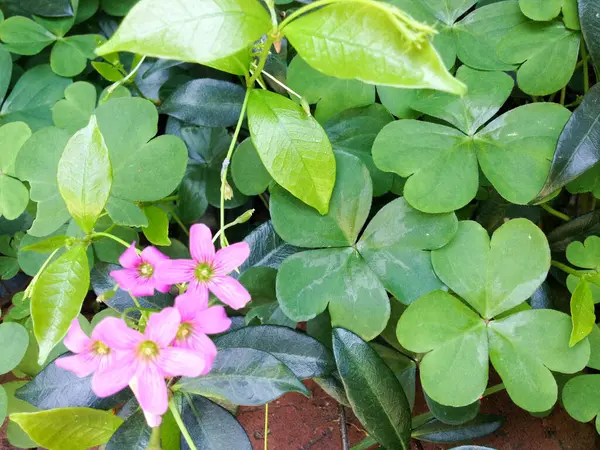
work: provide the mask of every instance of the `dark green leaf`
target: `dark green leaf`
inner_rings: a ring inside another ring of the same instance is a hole
[[[320,377],[326,375],[335,369],[334,357],[324,345],[307,335],[285,327],[266,325],[260,326],[250,326],[222,335],[214,340],[218,348],[251,348],[269,353],[287,365],[298,378],[305,378]]]
[[[217,127],[225,127],[235,125],[240,115],[245,91],[240,85],[224,81],[204,78],[190,81],[179,86],[163,103],[160,108],[160,113],[169,115],[188,123],[202,126]]]
[[[579,18],[581,25],[581,29],[588,49],[593,62],[596,69],[600,69],[600,4],[594,0],[578,0],[579,12]]]
[[[124,422],[114,433],[106,445],[106,450],[146,450],[150,441],[151,433],[151,429],[147,424],[142,410],[138,409],[130,416]]]
[[[44,410],[71,407],[84,407],[107,410],[114,408],[131,398],[132,393],[128,388],[114,395],[106,398],[99,398],[93,393],[91,385],[91,376],[80,378],[72,372],[58,367],[52,362],[46,367],[32,380],[16,391],[16,397]]]
[[[560,136],[547,180],[536,199],[540,200],[557,190],[584,173],[600,161],[600,85],[596,85],[586,94],[581,104],[574,112],[565,126]]]
[[[252,450],[252,445],[241,424],[224,408],[203,397],[195,395],[182,394],[182,416],[184,424],[189,433],[197,449],[224,450]],[[181,450],[189,450],[187,443],[182,436],[181,441]]]
[[[479,400],[469,405],[461,407],[454,407],[443,405],[432,399],[425,393],[425,398],[428,408],[436,419],[445,424],[452,425],[460,425],[473,419],[479,414],[480,406],[480,402]]]
[[[74,11],[71,2],[68,0],[19,0],[19,4],[18,7],[30,14],[35,14],[46,17],[73,17]],[[15,2],[11,0],[0,0],[0,6],[3,9],[8,6]]]
[[[220,351],[214,361],[213,368],[208,374],[195,378],[183,378],[173,387],[177,390],[193,393],[218,399],[241,405],[259,405],[270,402],[287,392],[299,392],[309,396],[309,391],[283,362],[266,352],[249,348],[228,348]]]
[[[264,192],[273,180],[265,168],[250,138],[241,142],[235,151],[232,159],[231,170],[232,176],[236,186],[244,195],[257,195]]]
[[[368,432],[376,438],[378,442],[390,449],[408,449],[410,444],[410,437],[411,417],[410,408],[402,387],[390,369],[371,347],[357,336],[341,327],[333,330],[333,347],[336,361],[341,378],[354,412]]]
[[[485,414],[481,414],[473,420],[458,426],[448,425],[434,419],[417,428],[412,431],[412,437],[419,440],[440,443],[450,443],[473,440],[490,434],[498,430],[504,423],[504,417],[497,415]]]
[[[552,252],[564,252],[572,241],[582,241],[587,237],[593,235],[600,235],[600,211],[595,211],[576,218],[556,228],[547,235]]]

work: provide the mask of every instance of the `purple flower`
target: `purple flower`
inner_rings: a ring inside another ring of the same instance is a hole
[[[170,288],[170,284],[160,282],[157,278],[157,266],[162,262],[170,259],[154,247],[147,247],[138,256],[134,241],[129,248],[120,256],[119,260],[120,264],[124,269],[111,271],[110,274],[117,282],[120,288],[131,293],[133,296],[149,296],[154,295],[155,289],[160,292],[164,293],[168,292]]]
[[[244,242],[237,243],[221,249],[216,253],[212,240],[212,234],[209,228],[203,224],[196,224],[191,227],[190,234],[190,249],[192,260],[185,259],[167,260],[161,261],[157,268],[156,273],[157,280],[164,285],[187,282],[189,284],[186,294],[196,297],[201,305],[206,305],[208,301],[209,290],[223,302],[235,309],[239,309],[245,306],[251,299],[250,295],[244,287],[235,279],[227,275],[245,261],[249,255],[249,245]]]

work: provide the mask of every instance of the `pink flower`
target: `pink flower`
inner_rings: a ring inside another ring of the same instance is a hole
[[[235,309],[239,309],[245,306],[251,299],[250,295],[244,287],[235,279],[226,275],[245,262],[249,255],[249,245],[244,242],[237,243],[221,249],[216,254],[212,239],[212,234],[209,228],[203,224],[196,224],[191,227],[190,233],[190,249],[192,260],[182,259],[161,261],[157,269],[156,276],[159,282],[164,284],[189,283],[186,293],[197,297],[202,305],[207,305],[209,290],[223,302]]]
[[[144,333],[128,328],[123,320],[112,317],[105,318],[98,326],[103,325],[108,332],[104,337],[106,345],[124,355],[114,364],[119,366],[120,371],[119,375],[121,383],[129,384],[146,416],[149,425],[155,427],[160,424],[162,415],[168,410],[168,393],[165,378],[177,376],[197,377],[205,370],[206,364],[204,357],[196,352],[186,348],[175,348],[170,346],[175,339],[181,323],[181,317],[179,311],[171,306],[158,313],[151,314]],[[94,390],[97,395],[101,395]]]
[[[129,380],[123,377],[121,359],[125,356],[112,348],[107,342],[110,338],[112,331],[108,323],[103,321],[93,330],[91,339],[83,332],[77,319],[73,319],[64,342],[66,347],[76,355],[68,356],[57,359],[55,363],[58,367],[74,372],[78,377],[88,377],[93,371],[92,384],[92,389],[99,397],[107,397],[127,387]]]
[[[119,261],[121,265],[125,269],[111,271],[110,274],[117,282],[120,288],[131,293],[133,296],[149,296],[154,295],[154,290],[164,293],[168,292],[171,285],[157,281],[156,271],[158,264],[169,259],[169,258],[154,247],[146,247],[139,256],[135,247],[134,241],[129,248],[120,256]]]
[[[209,307],[205,304],[200,304],[195,297],[189,294],[184,294],[177,297],[175,301],[175,308],[179,311],[181,318],[181,322],[175,339],[172,345],[176,347],[184,348],[193,350],[203,356],[206,363],[206,366],[201,374],[204,375],[210,371],[214,360],[217,354],[217,349],[214,343],[208,338],[207,334],[214,334],[226,331],[231,325],[231,321],[227,316],[224,306],[215,306]]]

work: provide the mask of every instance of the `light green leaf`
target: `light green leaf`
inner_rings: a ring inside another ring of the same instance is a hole
[[[373,147],[373,158],[376,166],[383,171],[395,173],[403,177],[409,177],[404,187],[404,196],[413,207],[428,213],[441,213],[454,211],[466,205],[475,197],[479,184],[477,159],[472,141],[462,133],[452,128],[432,123],[413,120],[399,120],[391,123],[384,127],[375,140]]]
[[[86,126],[96,106],[96,88],[91,83],[80,81],[74,83],[66,88],[64,92],[65,99],[58,101],[52,108],[52,114],[54,125],[67,131],[72,134]]]
[[[373,339],[384,329],[390,314],[389,301],[385,290],[375,275],[357,251],[350,247],[342,249],[326,249],[309,251],[295,254],[285,260],[280,267],[277,277],[277,295],[281,308],[287,316],[296,321],[305,321],[313,318],[325,310],[328,304],[332,325],[347,328],[367,340]]]
[[[600,236],[588,236],[584,242],[574,241],[569,244],[566,250],[566,256],[569,262],[574,265],[580,267],[600,271]]]
[[[122,200],[137,201],[154,201],[162,199],[175,190],[183,177],[188,159],[187,150],[182,140],[172,135],[162,135],[153,139],[157,132],[158,113],[155,106],[146,99],[124,97],[113,99],[99,106],[95,113],[98,125],[107,147],[113,172],[113,181],[111,195]]]
[[[591,333],[588,336],[588,340],[590,344],[590,359],[588,362],[587,366],[595,369],[600,370],[600,329],[596,324],[592,329]]]
[[[416,89],[410,89],[396,88],[388,86],[377,86],[377,93],[382,105],[393,115],[400,119],[414,119],[420,116],[420,113],[411,108],[411,105],[415,100],[419,94],[420,90]]]
[[[566,184],[566,188],[568,192],[574,194],[591,192],[597,199],[600,198],[600,164],[596,164],[572,181]],[[578,134],[576,135],[582,138],[582,135]]]
[[[0,346],[3,350],[0,356],[0,374],[6,374],[15,368],[21,361],[28,347],[29,341],[29,337],[26,329],[21,325],[15,322],[5,322],[0,325]],[[0,415],[3,419],[2,414]]]
[[[29,201],[29,192],[25,186],[18,180],[4,174],[0,174],[0,216],[2,216],[9,220],[13,220],[19,217],[25,210]]]
[[[516,26],[528,20],[522,13],[516,0],[511,0],[490,4],[476,9],[455,25],[453,29],[457,37],[457,56],[465,64],[473,68],[483,70],[500,70],[505,71],[514,69],[513,65],[503,62],[496,54],[496,48],[498,44],[508,32]]]
[[[113,222],[119,225],[137,227],[144,227],[148,225],[148,220],[142,209],[138,207],[135,203],[125,200],[123,200],[113,196],[114,197],[110,197],[105,207],[109,215]]]
[[[0,38],[4,43],[5,48],[13,53],[23,55],[34,55],[55,41],[58,38],[41,25],[28,18],[20,16],[13,16],[0,23]]]
[[[246,48],[269,30],[271,26],[269,15],[262,5],[254,0],[207,0],[200,2],[193,0],[180,0],[166,3],[162,0],[142,0],[131,9],[112,38],[97,50],[99,56],[119,51],[126,51],[156,57],[204,64],[220,60]]]
[[[425,214],[410,207],[404,198],[399,198],[385,205],[369,223],[356,247],[371,269],[378,277],[388,291],[404,304],[408,304],[425,294],[444,287],[433,271],[430,254],[430,250],[437,249],[447,244],[453,237],[457,229],[457,220],[454,213],[434,215]]]
[[[563,0],[562,9],[563,17],[563,21],[566,27],[573,30],[581,30],[581,25],[579,20],[578,5],[578,0]]]
[[[586,279],[581,279],[578,285],[575,289],[571,298],[570,306],[572,325],[572,329],[569,342],[569,346],[573,346],[590,334],[595,325],[595,320],[594,303],[591,290],[589,284]]]
[[[588,422],[600,415],[600,375],[595,374],[591,374],[574,377],[565,384],[562,394],[562,399],[564,407],[571,417],[580,422]],[[596,430],[600,433],[600,418],[596,418]]]
[[[39,409],[26,402],[19,399],[15,396],[15,391],[28,382],[26,381],[15,381],[3,384],[3,387],[6,392],[8,399],[7,416],[13,413],[28,412],[34,412],[39,410]],[[36,443],[32,441],[26,433],[22,430],[18,424],[12,421],[8,421],[6,430],[9,443],[18,448],[31,448],[36,446]]]
[[[2,150],[0,153],[0,170],[4,175],[16,176],[15,167],[15,163],[19,152],[24,144],[31,136],[31,130],[28,125],[22,122],[13,122],[0,127],[0,147]]]
[[[23,246],[20,249],[20,251],[33,251],[41,253],[49,253],[66,245],[67,241],[69,237],[62,235],[53,236],[28,245]],[[25,238],[21,241],[23,245]]]
[[[57,177],[59,190],[71,215],[85,233],[91,232],[98,218],[102,212],[110,194],[112,181],[112,170],[107,147],[96,121],[96,116],[91,116],[88,126],[75,133],[67,143],[58,165]]]
[[[448,122],[456,127],[467,135],[474,135],[481,126],[494,116],[508,98],[513,88],[514,82],[510,76],[501,72],[484,72],[475,70],[465,66],[461,66],[455,76],[468,87],[467,93],[460,97],[454,96],[447,93],[426,90],[422,90],[411,105],[413,109]]]
[[[503,225],[495,231],[490,242],[486,229],[474,221],[461,221],[454,239],[446,246],[432,252],[432,262],[436,273],[445,284],[463,298],[484,317],[489,319],[518,305],[530,297],[545,279],[550,267],[550,251],[545,235],[540,229],[527,219],[513,219]]]
[[[372,189],[370,177],[366,168],[359,159],[349,154],[340,152],[335,155],[337,166],[337,175],[336,184],[332,194],[328,214],[320,215],[317,211],[301,202],[279,186],[274,184],[271,188],[270,210],[274,228],[285,241],[293,245],[312,248],[325,247],[343,247],[353,245],[368,216],[372,198]]]
[[[49,65],[39,65],[25,72],[17,82],[2,106],[0,113],[0,124],[11,122],[20,121],[27,123],[34,132],[41,128],[52,125],[52,119],[51,108],[58,100],[62,99],[65,88],[72,83],[70,79],[60,77],[53,73]]]
[[[542,23],[530,21],[519,25],[510,31],[497,46],[498,57],[509,64],[522,64],[517,73],[517,83],[521,90],[530,95],[548,95],[559,90],[567,84],[573,75],[578,56],[580,39],[579,33],[566,29],[563,24],[558,22]]]
[[[0,425],[2,425],[6,416],[8,405],[8,397],[6,392],[4,388],[0,384]]]
[[[122,255],[124,247],[119,243],[107,237],[93,240],[93,246],[95,255],[98,260],[114,264],[119,264],[119,257]],[[115,227],[109,233],[127,242],[139,242],[139,235],[134,229],[121,227]],[[110,223],[110,221],[106,221],[101,228],[99,223],[96,227],[105,232],[106,228],[105,223]]]
[[[31,200],[37,202],[37,214],[29,233],[34,236],[42,237],[52,233],[65,223],[69,217],[69,213],[59,191],[56,177],[58,164],[69,138],[69,134],[63,130],[53,127],[49,127],[36,132],[23,146],[17,157],[15,166],[17,176],[22,180],[29,182],[31,190]]]
[[[519,5],[523,14],[532,19],[538,21],[549,21],[557,17],[560,13],[563,2],[563,0],[519,0]]]
[[[252,143],[251,139],[246,139],[240,143],[235,151],[232,159],[231,168],[232,176],[236,186],[244,195],[255,195],[262,194],[267,188],[271,182],[272,178],[265,168],[255,148]]]
[[[371,152],[374,140],[383,127],[394,119],[379,103],[365,107],[349,109],[336,116],[324,124],[324,128],[335,151],[343,151],[357,156],[366,166],[370,173],[373,184],[373,196],[379,196],[385,194],[391,189],[393,181],[393,175],[382,171],[375,166]]]
[[[98,43],[102,39],[98,36],[89,34],[91,35],[81,35],[71,36],[60,40],[53,46],[50,58],[50,63],[53,71],[57,74],[64,77],[72,77],[78,75],[86,68],[88,60],[96,58],[94,51]]]
[[[550,103],[536,103],[519,107],[508,112],[497,118],[476,135],[474,141],[480,166],[486,177],[506,200],[518,204],[525,204],[531,201],[542,188],[550,170],[551,162],[559,136],[570,116],[570,112],[561,105]]]
[[[422,297],[410,306],[401,317],[398,323],[397,334],[400,344],[412,351],[422,353],[428,352],[421,361],[420,371],[422,386],[429,396],[439,403],[456,407],[468,405],[478,400],[486,388],[488,377],[488,347],[485,322],[475,313],[457,299],[442,291],[435,291]]]
[[[108,81],[115,82],[119,81],[125,77],[116,67],[111,64],[106,62],[96,61],[92,61],[92,65],[95,70],[104,78]]]
[[[392,6],[374,3],[362,3],[353,5],[351,9],[345,4],[336,3],[322,8],[293,20],[283,28],[283,32],[302,58],[311,66],[324,74],[343,79],[356,79],[367,83],[400,87],[437,89],[461,95],[465,93],[465,87],[448,73],[441,59],[427,38],[418,38],[417,42],[412,42],[396,23],[401,21],[397,15],[405,15]],[[413,33],[416,33],[413,23],[403,25]]]
[[[90,271],[85,247],[79,245],[71,248],[47,267],[39,277],[34,286],[31,298],[31,313],[33,321],[35,335],[40,347],[38,364],[43,364],[50,352],[65,336],[71,322],[79,313],[84,299],[89,289]]]
[[[315,117],[320,123],[324,123],[339,113],[350,108],[369,105],[375,103],[375,87],[355,80],[342,79],[326,75],[314,69],[304,61],[298,54],[290,63],[287,72],[287,86],[304,97],[309,104],[316,104]]]
[[[376,438],[378,442],[390,449],[401,449],[405,450],[410,448],[411,413],[407,399],[399,382],[386,364],[370,346],[353,333],[341,328],[335,328],[333,332],[333,348],[338,370],[354,412],[370,434]]]
[[[322,214],[327,214],[335,180],[336,168],[331,145],[322,127],[298,105],[283,96],[263,90],[252,90],[248,104],[248,122],[253,143],[265,167],[275,181],[299,199],[318,210]]]
[[[119,426],[123,423],[122,419],[110,412],[87,408],[59,408],[51,410],[29,413],[15,413],[10,415],[10,419],[17,424],[39,445],[52,450],[83,450],[106,443]]]
[[[169,219],[165,211],[153,205],[144,207],[143,211],[148,221],[148,225],[142,228],[143,233],[150,242],[155,245],[165,245],[167,246],[171,244],[168,234],[169,234]]]
[[[0,279],[5,280],[9,280],[16,276],[20,269],[18,261],[15,257],[10,257],[0,256]],[[10,314],[17,311],[14,308],[9,311],[9,315]]]
[[[532,412],[548,411],[557,400],[557,384],[551,372],[574,373],[585,367],[590,355],[588,340],[583,340],[573,347],[569,347],[568,340],[571,329],[570,317],[558,311],[541,309],[521,312],[500,320],[496,320],[489,323],[490,358],[495,369],[501,377],[513,402],[522,408]]]

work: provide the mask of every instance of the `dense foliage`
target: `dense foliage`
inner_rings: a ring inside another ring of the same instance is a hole
[[[52,450],[81,450],[104,444],[106,449],[251,449],[251,442],[235,416],[239,405],[266,405],[288,391],[311,395],[302,380],[313,379],[341,404],[352,409],[369,435],[356,449],[378,444],[387,449],[408,449],[412,440],[457,444],[493,433],[504,424],[501,415],[479,413],[481,398],[505,389],[516,406],[540,416],[562,406],[576,421],[600,423],[600,330],[596,324],[595,304],[600,302],[600,105],[600,8],[596,0],[126,0],[0,0],[0,273],[1,279],[0,374],[12,373],[15,380],[0,385],[0,418],[7,421],[8,441],[17,448],[43,447]],[[430,412],[412,417],[418,376]],[[489,386],[490,372],[495,372],[503,382]]]

